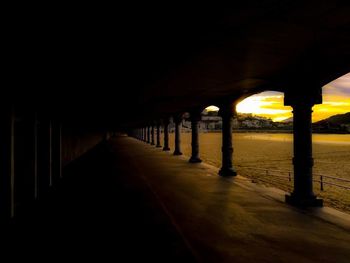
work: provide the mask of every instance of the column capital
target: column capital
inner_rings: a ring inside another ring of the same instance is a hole
[[[311,107],[315,105],[316,104],[322,104],[322,89],[320,88],[313,88],[315,89],[305,90],[305,92],[290,91],[286,91],[284,95],[284,105],[287,106],[297,107],[300,106],[306,106]]]
[[[183,118],[183,114],[176,114],[178,115],[174,115],[173,118],[175,124],[177,124],[181,123]]]
[[[191,110],[190,113],[190,120],[193,121],[200,121],[202,118],[202,114],[201,116],[202,111],[197,109],[195,110]]]
[[[234,117],[236,114],[236,106],[235,104],[231,102],[227,102],[220,105],[219,113],[218,111],[219,116],[224,117]]]
[[[164,124],[162,125],[169,125],[170,121],[168,116],[167,118],[163,118],[161,122]]]

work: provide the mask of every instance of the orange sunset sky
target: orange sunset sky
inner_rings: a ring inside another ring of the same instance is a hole
[[[321,120],[337,114],[342,114],[350,111],[350,73],[349,73],[331,82],[323,87],[323,104],[313,106],[313,122]],[[288,106],[284,106],[283,103],[284,93],[268,91],[251,96],[240,102],[237,106],[237,112],[242,113],[249,113],[270,118],[274,121],[281,121],[290,117],[292,117],[292,108]],[[214,106],[209,106],[207,110],[217,110],[218,108]]]

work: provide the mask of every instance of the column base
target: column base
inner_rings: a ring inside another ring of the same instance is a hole
[[[200,158],[196,157],[191,157],[189,160],[190,163],[201,163],[202,161]]]
[[[152,141],[151,145],[155,145]]]
[[[170,151],[170,148],[168,147],[163,147],[163,151]]]
[[[237,175],[237,172],[232,168],[221,168],[219,172],[219,175],[224,177],[235,176]]]
[[[182,152],[178,151],[175,150],[173,154],[174,155],[182,155]]]
[[[316,196],[310,197],[307,198],[298,196],[292,193],[290,195],[286,195],[285,198],[286,203],[292,205],[292,206],[303,207],[323,207],[323,199],[318,199]]]
[[[163,146],[159,145],[156,145],[157,148],[161,148]]]

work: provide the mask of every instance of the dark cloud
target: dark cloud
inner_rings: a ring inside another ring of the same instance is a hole
[[[281,92],[271,91],[266,91],[258,94],[253,95],[255,96],[258,97],[274,97],[279,96],[283,96],[285,95]]]
[[[350,73],[349,73],[331,82],[323,87],[323,92],[324,94],[333,95],[338,95],[343,96],[350,97]]]

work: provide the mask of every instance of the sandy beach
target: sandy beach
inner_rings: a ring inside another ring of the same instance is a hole
[[[277,187],[284,190],[289,191],[292,189],[292,180],[288,181],[288,173],[293,171],[292,162],[293,149],[292,140],[292,134],[280,133],[282,134],[254,133],[233,133],[234,153],[234,164],[238,173],[243,176],[250,178],[255,182]],[[326,176],[338,177],[350,180],[350,135],[313,134],[313,154],[315,163],[314,168],[314,180],[320,181],[320,175],[324,175],[323,181],[350,187],[350,183],[340,181],[325,177]],[[333,207],[350,213],[350,190],[344,189],[330,185],[324,184],[324,191],[320,191],[320,182],[314,182],[314,192],[325,200],[325,205]],[[200,133],[200,154],[203,161],[217,167],[221,165],[221,133]],[[182,151],[184,155],[190,156],[191,152],[191,133],[182,133],[181,141]],[[170,148],[174,150],[174,134],[170,133],[169,140]]]

